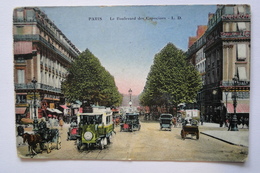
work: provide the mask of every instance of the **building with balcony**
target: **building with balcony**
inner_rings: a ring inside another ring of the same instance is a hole
[[[249,118],[249,101],[250,79],[250,41],[251,19],[250,7],[247,5],[218,5],[215,13],[210,15],[209,14],[208,27],[203,37],[205,37],[205,42],[203,50],[205,57],[205,78],[203,88],[199,94],[198,101],[202,106],[202,114],[205,114],[209,118],[216,122],[221,122],[234,113],[233,103],[234,95],[236,93],[237,103],[237,115],[239,120],[242,117]],[[199,46],[195,46],[200,43],[198,39],[189,49],[187,53],[188,58],[191,62],[193,56],[201,50]],[[233,79],[238,77],[238,84],[235,86]]]
[[[207,26],[208,25],[199,25],[197,29],[197,35],[194,37],[189,37],[189,39],[188,50],[186,54],[188,55],[187,57],[188,61],[194,65],[199,72],[201,77],[201,80],[204,87],[205,81],[205,64],[206,60],[204,50],[206,43],[206,38],[204,33],[206,32]],[[203,100],[205,96],[203,93],[203,87],[199,92],[197,98],[198,96],[197,101],[198,101],[197,105],[199,105],[199,110],[200,108],[201,112],[204,112],[204,103],[200,101]]]
[[[61,92],[61,82],[65,77],[67,72],[66,69],[80,53],[80,52],[52,21],[48,18],[46,14],[38,8],[26,7],[22,8],[16,8],[13,12],[13,32],[14,68],[14,84],[15,86],[16,110],[17,119],[24,117],[32,118],[34,110],[34,98],[35,96],[37,109],[36,113],[38,117],[47,117],[48,115],[53,113],[60,114],[60,112],[57,108],[62,104],[64,104],[63,96]],[[38,83],[33,84],[32,81],[35,77]]]

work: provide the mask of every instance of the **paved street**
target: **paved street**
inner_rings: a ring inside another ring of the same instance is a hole
[[[112,144],[103,150],[95,149],[79,152],[76,147],[75,141],[66,141],[68,124],[65,126],[61,132],[62,142],[62,148],[59,150],[53,150],[48,155],[45,150],[42,154],[37,155],[33,158],[45,159],[49,158],[54,159],[73,159],[104,160],[160,160],[183,161],[236,161],[238,162],[246,159],[248,152],[248,147],[236,145],[234,145],[225,141],[203,134],[203,132],[210,132],[214,133],[219,132],[227,132],[227,128],[221,128],[216,124],[206,123],[202,126],[199,127],[200,132],[200,137],[197,141],[195,136],[191,137],[189,134],[186,140],[182,140],[180,135],[181,127],[173,128],[172,131],[164,131],[159,130],[159,122],[153,121],[141,121],[142,126],[140,131],[130,132],[120,132],[120,127],[115,127],[116,135],[113,135]],[[18,151],[23,157],[27,158],[27,146],[23,145],[18,146]],[[239,132],[228,132],[227,134],[242,133],[248,133],[248,129],[241,129],[240,127]]]

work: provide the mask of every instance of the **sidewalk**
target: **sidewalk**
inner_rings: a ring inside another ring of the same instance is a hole
[[[239,131],[227,131],[227,128],[219,127],[219,124],[213,123],[204,123],[203,126],[199,126],[201,127],[200,133],[206,135],[220,140],[231,144],[236,145],[242,146],[249,147],[249,130],[247,129],[243,129],[239,128]],[[211,127],[215,129],[213,130],[207,130],[207,127]],[[205,127],[205,130],[202,129]]]

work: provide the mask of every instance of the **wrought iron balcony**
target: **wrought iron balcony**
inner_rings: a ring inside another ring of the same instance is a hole
[[[234,82],[232,81],[222,81],[222,86],[228,87],[229,86],[234,86]],[[250,85],[250,81],[238,81],[237,85],[240,86],[249,86]]]
[[[72,62],[72,60],[63,54],[56,48],[51,44],[44,38],[39,35],[14,35],[13,38],[14,36],[14,41],[39,41],[46,45],[49,48],[53,50],[63,58],[70,63]]]
[[[40,83],[36,83],[35,88],[35,89],[40,90],[41,90],[57,93],[61,93],[61,89],[59,88],[58,88],[48,85]],[[22,83],[15,83],[15,90],[34,90],[34,84],[32,83],[26,83],[28,84]]]
[[[37,21],[35,17],[33,18],[28,19],[24,17],[24,18],[13,17],[13,22],[23,22],[21,23],[28,22],[36,22]]]
[[[249,31],[239,31],[237,32],[221,32],[220,35],[221,33],[221,38],[250,38],[251,34],[251,32]]]
[[[74,50],[69,47],[65,44],[63,42],[57,35],[58,34],[53,33],[55,32],[50,29],[50,28],[43,24],[41,20],[37,19],[37,24],[39,25],[51,34],[56,40],[57,41],[60,43],[68,50],[73,54],[75,55],[73,56],[78,56],[79,52],[78,50]],[[78,53],[75,53],[76,52]]]

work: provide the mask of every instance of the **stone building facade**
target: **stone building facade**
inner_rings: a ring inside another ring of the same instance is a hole
[[[250,7],[246,5],[218,5],[215,13],[209,15],[208,25],[206,32],[201,38],[204,37],[203,52],[205,56],[205,77],[203,83],[203,87],[201,91],[198,95],[198,101],[202,107],[202,112],[209,121],[222,122],[226,119],[234,114],[234,97],[237,101],[236,112],[238,119],[242,118],[249,118],[249,102],[250,80],[250,54],[251,18]],[[188,59],[192,62],[193,56],[198,57],[202,52],[201,46],[198,47],[200,40],[197,40],[189,49],[187,52]],[[195,66],[199,66],[198,61],[196,61]]]
[[[39,117],[45,117],[49,115],[58,115],[62,112],[58,109],[60,105],[64,104],[63,96],[61,92],[61,82],[65,77],[67,72],[66,69],[81,52],[76,47],[48,17],[45,13],[38,8],[27,8],[16,8],[13,12],[13,32],[14,68],[14,79],[16,107],[16,117],[18,121],[22,117],[32,118],[33,114]],[[34,83],[33,84],[33,80],[38,82]],[[34,108],[34,107],[36,107],[36,112]]]

